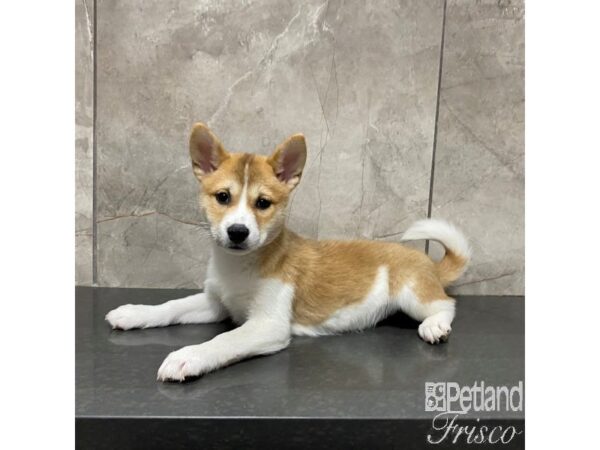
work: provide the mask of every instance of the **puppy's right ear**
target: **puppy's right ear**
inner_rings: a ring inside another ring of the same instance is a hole
[[[189,147],[190,156],[192,160],[193,169],[194,173],[198,179],[216,170],[223,161],[229,157],[229,156],[216,136],[209,130],[207,126],[202,123],[197,123],[193,126],[190,138]]]

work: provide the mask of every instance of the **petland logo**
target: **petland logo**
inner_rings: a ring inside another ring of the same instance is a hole
[[[432,425],[433,433],[427,434],[427,441],[431,444],[438,444],[444,442],[451,442],[455,444],[461,440],[468,444],[507,444],[524,431],[512,425],[506,426],[487,426],[478,418],[470,421],[470,425],[461,425],[457,423],[458,416],[472,412],[510,411],[519,412],[523,411],[523,381],[514,386],[487,386],[482,382],[476,382],[471,386],[461,386],[455,382],[425,382],[425,411],[439,413],[433,418]]]
[[[455,382],[425,382],[425,410],[432,412],[451,412],[460,414],[472,411],[523,411],[523,381],[512,387],[502,386],[497,387],[487,386],[482,382],[476,382],[471,386],[461,386]]]

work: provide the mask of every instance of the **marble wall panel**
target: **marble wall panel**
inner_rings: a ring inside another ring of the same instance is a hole
[[[76,25],[75,29],[76,85],[76,96],[75,115],[76,121],[75,152],[76,169],[75,228],[76,275],[75,284],[80,285],[91,285],[93,281],[93,182],[93,91],[93,46],[94,0],[76,0],[75,7],[75,17]]]
[[[444,3],[440,0],[342,2],[338,1],[210,1],[100,1],[97,6],[97,267],[99,285],[159,287],[201,287],[207,259],[208,241],[198,224],[203,220],[197,206],[197,184],[192,175],[187,152],[188,131],[195,120],[208,123],[229,150],[268,153],[290,133],[304,132],[309,146],[309,158],[304,176],[291,204],[288,226],[310,237],[367,238],[396,240],[410,222],[427,215]]]
[[[432,201],[432,216],[450,219],[462,228],[473,242],[473,264],[464,278],[457,282],[452,292],[463,294],[519,295],[524,293],[524,5],[522,1],[480,1],[450,0],[447,4],[435,167],[434,185]]]

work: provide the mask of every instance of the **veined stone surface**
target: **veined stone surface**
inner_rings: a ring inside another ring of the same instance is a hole
[[[76,51],[76,103],[75,107],[76,127],[75,146],[76,174],[76,187],[75,210],[76,231],[75,240],[76,259],[75,284],[91,286],[93,274],[93,127],[93,26],[94,0],[77,0],[75,5],[76,19],[75,39]]]
[[[449,1],[447,5],[445,37],[432,208],[432,217],[450,219],[462,228],[471,240],[473,248],[473,263],[463,279],[459,280],[451,291],[462,294],[520,295],[524,293],[524,8],[523,1]]]
[[[197,202],[198,184],[193,177],[187,151],[188,132],[195,121],[207,122],[229,150],[269,153],[290,134],[304,132],[310,150],[304,176],[292,199],[288,222],[291,229],[312,238],[363,238],[396,241],[412,221],[426,217],[430,199],[433,218],[445,218],[462,227],[475,248],[472,267],[451,291],[462,294],[523,294],[524,259],[523,225],[524,8],[522,1],[447,1],[443,53],[441,48],[444,0],[355,2],[331,1],[284,2],[280,1],[104,1],[97,4],[96,187],[92,176],[93,120],[93,4],[92,0],[76,3],[77,23],[77,284],[90,284],[92,275],[93,189],[96,188],[97,266],[98,285],[130,287],[202,287],[210,242],[200,226],[203,220]],[[429,192],[438,101],[437,142],[432,198]],[[440,95],[437,99],[440,59],[442,63]],[[439,248],[433,245],[431,255],[439,256]]]
[[[197,204],[197,185],[188,162],[187,141],[190,128],[195,121],[207,122],[229,150],[268,153],[289,134],[304,132],[310,151],[305,174],[291,205],[289,227],[307,236],[323,238],[368,238],[396,240],[411,221],[427,216],[443,14],[442,0],[356,2],[208,1],[103,1],[97,5],[98,40],[97,51],[98,282],[101,286],[194,287],[202,285],[209,241],[197,225],[202,221]]]

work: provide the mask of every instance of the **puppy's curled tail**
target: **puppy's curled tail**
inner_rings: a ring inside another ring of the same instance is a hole
[[[417,240],[426,239],[438,241],[445,247],[446,254],[441,261],[435,263],[437,274],[443,286],[447,286],[461,276],[467,268],[471,255],[471,249],[468,241],[464,235],[453,225],[442,220],[432,219],[425,219],[416,222],[405,232],[401,239],[403,241]]]

